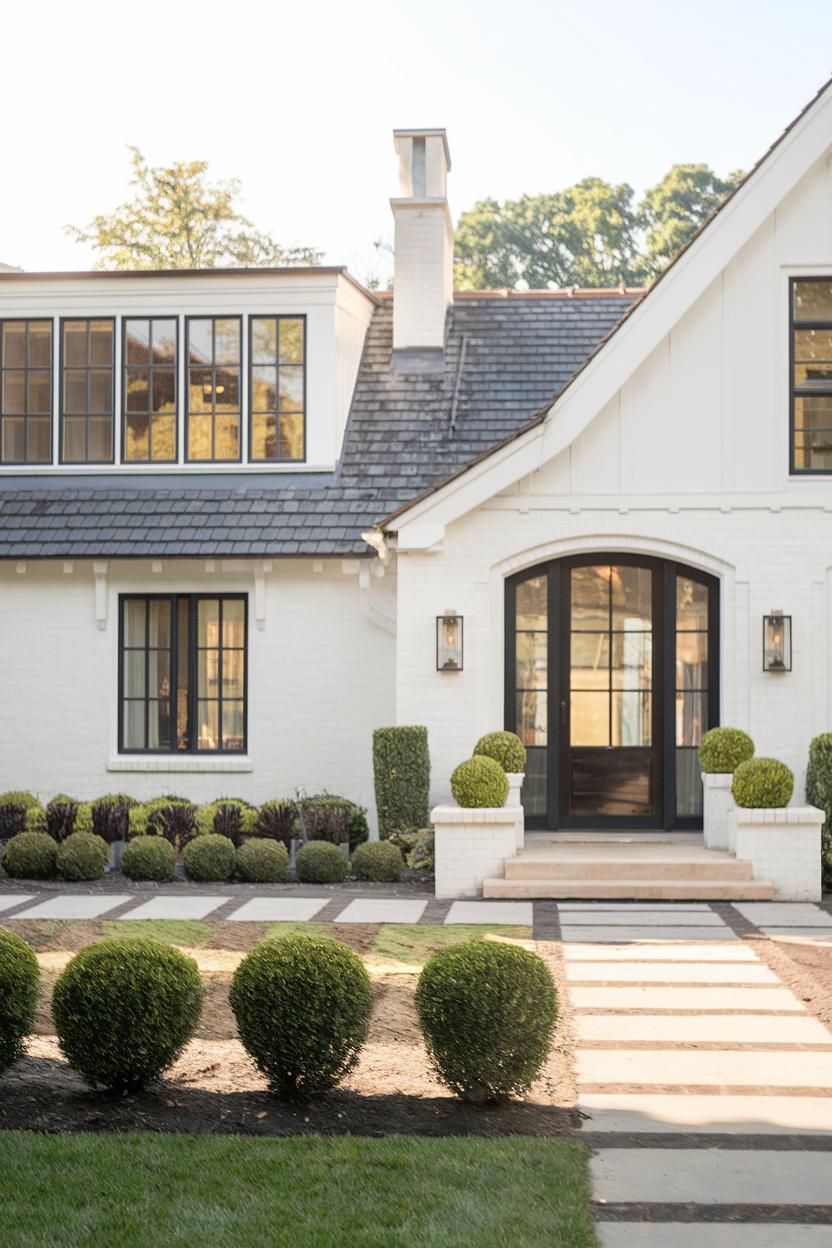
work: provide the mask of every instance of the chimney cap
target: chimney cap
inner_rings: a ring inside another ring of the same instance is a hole
[[[444,127],[418,127],[416,128],[398,128],[393,131],[395,151],[399,151],[399,138],[417,138],[438,137],[442,139],[445,154],[447,171],[451,171],[451,160],[446,131]]]

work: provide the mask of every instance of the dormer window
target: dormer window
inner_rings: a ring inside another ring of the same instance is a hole
[[[832,279],[828,278],[792,279],[791,288],[791,351],[792,473],[832,473]]]
[[[114,322],[109,319],[66,319],[61,322],[61,348],[62,370],[61,393],[61,462],[82,464],[109,463],[113,461]]]
[[[241,386],[242,322],[240,317],[189,317],[186,322],[186,357],[188,366],[186,452],[188,462],[238,462],[241,457]]]
[[[250,457],[252,461],[281,462],[302,461],[305,457],[305,321],[303,317],[251,317],[250,328]]]

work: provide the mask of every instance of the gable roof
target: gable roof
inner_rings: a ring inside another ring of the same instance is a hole
[[[387,533],[411,526],[403,548],[431,546],[440,540],[445,526],[554,457],[572,443],[750,238],[784,197],[832,145],[832,78],[829,79],[666,267],[638,303],[634,303],[574,373],[562,390],[525,425],[485,452],[388,515],[378,526]]]
[[[614,290],[528,293],[488,292],[458,295],[448,314],[444,372],[413,377],[392,371],[392,299],[381,297],[369,327],[348,420],[341,460],[336,474],[273,473],[153,476],[148,474],[121,475],[119,468],[100,476],[0,476],[0,559],[352,556],[373,554],[360,535],[382,516],[419,495],[520,428],[559,391],[642,292]]]

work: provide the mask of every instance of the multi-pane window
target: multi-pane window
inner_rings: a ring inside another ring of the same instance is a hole
[[[188,366],[186,456],[189,462],[238,462],[241,456],[241,317],[208,317],[203,318],[188,318],[186,357]]]
[[[526,776],[523,793],[523,804],[530,815],[544,814],[546,809],[548,742],[548,576],[543,572],[516,585],[515,600],[515,696],[516,730],[527,748]]]
[[[122,402],[123,412],[123,437],[122,458],[126,463],[175,462],[177,456],[177,321],[172,318],[126,318],[124,322]]]
[[[677,816],[695,816],[701,814],[702,804],[701,769],[699,765],[698,751],[702,736],[709,726],[709,658],[708,654],[709,630],[709,586],[687,576],[676,575],[675,645],[676,665],[675,683],[676,729],[676,786]]]
[[[832,278],[793,280],[791,284],[791,311],[792,341],[791,346],[792,472],[832,472]]]
[[[120,642],[120,749],[125,752],[244,752],[246,744],[246,599],[240,596],[169,595],[129,596],[121,599]]]
[[[51,462],[52,335],[52,323],[48,320],[2,320],[0,324],[0,462],[5,464],[46,463]]]
[[[113,319],[66,319],[61,322],[62,341],[61,418],[61,458],[63,463],[105,463],[113,460],[114,370],[114,341],[115,325]]]
[[[250,459],[254,461],[302,461],[305,457],[305,320],[298,317],[252,317],[250,325]]]

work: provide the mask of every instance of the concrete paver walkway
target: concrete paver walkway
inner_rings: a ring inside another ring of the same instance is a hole
[[[591,1170],[599,1239],[604,1248],[816,1248],[832,1244],[832,1094],[832,1034],[746,945],[712,912],[715,920],[693,924],[687,908],[638,911],[638,936],[632,907],[611,909],[608,902],[590,908],[559,907],[567,979],[575,1017],[578,1105],[594,1151]],[[735,910],[761,930],[830,933],[829,916],[815,907],[744,903]]]

